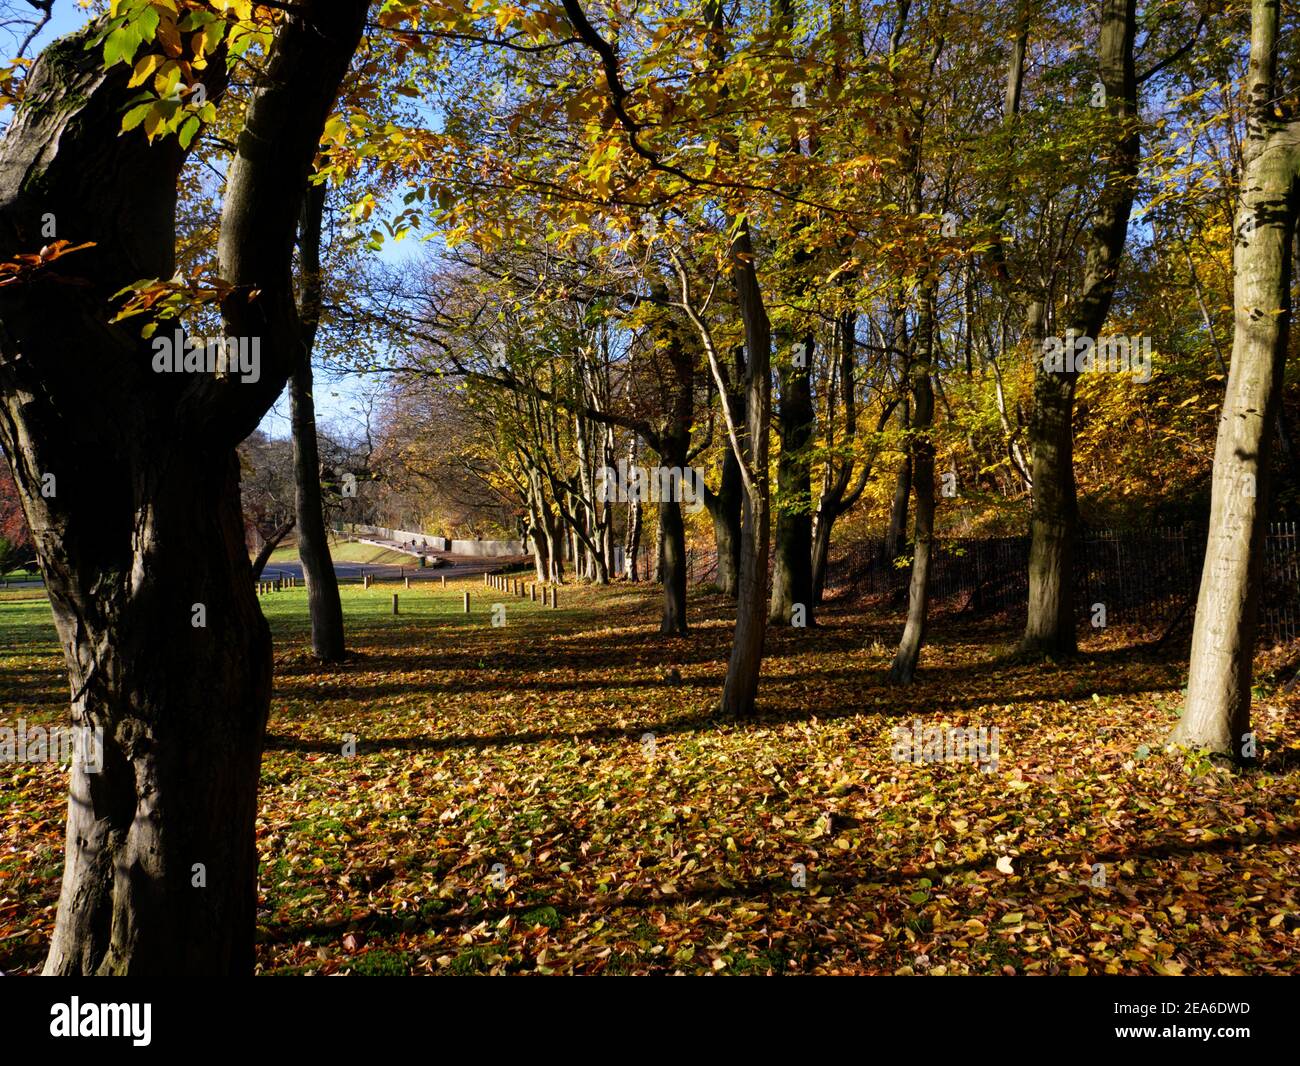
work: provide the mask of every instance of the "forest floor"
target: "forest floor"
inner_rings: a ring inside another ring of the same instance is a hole
[[[261,859],[258,964],[263,973],[1090,973],[1293,973],[1300,951],[1300,707],[1261,681],[1254,712],[1262,762],[1239,774],[1161,746],[1177,715],[1185,668],[1172,654],[1156,655],[1107,630],[1070,666],[1007,661],[1013,629],[986,619],[936,617],[917,684],[897,690],[883,680],[901,620],[861,604],[829,607],[819,629],[771,631],[757,719],[738,723],[713,716],[732,632],[723,600],[693,593],[688,638],[660,637],[653,588],[563,588],[557,610],[484,589],[480,580],[402,590],[402,615],[392,617],[389,586],[343,587],[352,659],[328,668],[312,662],[306,646],[305,589],[262,598],[276,638],[276,674],[257,829]],[[67,772],[52,764],[0,764],[0,971],[37,972],[52,928],[62,863]],[[0,592],[0,727],[64,722],[68,689],[46,603],[38,592]],[[931,727],[998,727],[996,760],[908,761],[898,743]],[[505,604],[505,626],[490,624],[494,602]],[[464,588],[472,592],[473,614],[460,614]]]

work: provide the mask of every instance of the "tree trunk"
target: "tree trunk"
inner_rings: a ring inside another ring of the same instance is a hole
[[[1073,558],[1078,523],[1073,461],[1073,432],[1072,421],[1075,374],[1050,374],[1040,370],[1036,374],[1033,414],[1030,421],[1033,497],[1028,579],[1028,617],[1021,647],[1027,654],[1060,657],[1073,655],[1077,649],[1073,579]]]
[[[766,633],[768,569],[770,534],[768,468],[771,413],[771,330],[754,264],[754,253],[747,223],[742,223],[734,242],[733,270],[745,339],[744,395],[746,419],[739,440],[741,451],[737,458],[748,472],[743,511],[736,628],[720,708],[723,715],[746,716],[754,714]]]
[[[58,553],[54,531],[46,529],[47,550],[43,568],[75,689],[71,716],[79,730],[102,729],[101,771],[76,758],[71,774],[65,867],[56,926],[44,972],[55,975],[251,973],[253,963],[257,861],[253,833],[263,734],[271,695],[270,635],[254,595],[243,541],[237,463],[170,453],[165,475],[145,466],[100,470],[107,482],[135,481],[135,528],[146,531],[126,560],[133,578],[117,583],[116,594],[87,601],[70,557]],[[140,479],[156,479],[149,490]]]
[[[813,524],[812,569],[812,594],[814,604],[820,605],[823,597],[833,528],[836,521],[854,506],[864,491],[873,469],[881,435],[894,407],[894,401],[884,404],[877,426],[876,439],[868,456],[860,461],[855,482],[850,489],[855,463],[854,446],[858,436],[858,423],[855,372],[855,314],[845,313],[837,322],[838,348],[838,388],[845,410],[845,441],[840,447],[846,454],[837,460],[834,436],[836,380],[832,379],[827,401],[824,438],[827,452],[822,485]]]
[[[1029,655],[1070,656],[1077,650],[1073,562],[1077,532],[1077,503],[1073,464],[1073,405],[1077,375],[1069,364],[1060,372],[1045,367],[1041,350],[1035,361],[1035,410],[1029,425],[1033,467],[1033,502],[1028,580],[1028,614],[1021,650]],[[1137,121],[1137,87],[1133,54],[1136,25],[1135,0],[1100,0],[1100,73],[1106,96],[1106,114],[1115,127],[1115,142],[1100,199],[1089,233],[1082,288],[1067,333],[1067,357],[1076,337],[1095,342],[1108,316],[1126,240],[1140,156],[1140,145]]]
[[[248,974],[253,966],[257,862],[254,833],[262,739],[270,698],[271,642],[255,596],[244,538],[234,449],[279,394],[295,358],[296,325],[288,282],[296,211],[326,116],[362,30],[366,3],[305,0],[281,21],[267,61],[267,76],[252,95],[227,178],[221,237],[222,277],[236,287],[227,334],[261,340],[258,381],[241,381],[237,374],[151,373],[156,349],[138,335],[139,319],[112,325],[113,295],[139,278],[172,276],[176,185],[184,155],[172,137],[150,146],[140,130],[119,134],[131,66],[102,70],[100,53],[83,47],[103,23],[56,42],[39,57],[0,150],[0,259],[39,248],[42,214],[54,213],[62,238],[95,246],[0,292],[0,430],[35,538],[71,683],[73,727],[103,736],[98,771],[79,753],[72,767],[64,873],[54,934],[45,967],[46,974]],[[209,100],[222,92],[224,56],[215,56],[205,70]],[[57,475],[54,495],[41,494],[44,472]]]
[[[663,608],[661,620],[661,633],[683,635],[687,632],[686,603],[687,581],[687,565],[685,529],[680,500],[665,499],[661,497],[658,507],[660,520],[659,567],[663,585]],[[685,434],[664,434],[660,440],[660,461],[665,467],[685,470],[689,436],[688,428]]]
[[[650,578],[653,583],[662,583],[662,544],[663,538],[662,515],[658,515],[659,520],[653,523],[654,537],[653,547],[650,556],[653,561]]]
[[[344,623],[337,578],[333,567],[323,510],[313,388],[312,352],[320,314],[321,289],[319,248],[326,189],[323,184],[308,186],[304,200],[299,246],[302,270],[302,287],[299,316],[302,327],[302,356],[290,379],[291,416],[293,436],[295,492],[299,553],[305,574],[314,655],[323,662],[339,661],[345,654]]]
[[[627,530],[625,544],[625,559],[626,575],[629,581],[635,583],[640,581],[638,557],[642,530],[642,502],[638,499],[629,502],[628,509]]]
[[[804,329],[801,336],[792,332],[785,335],[787,344],[779,359],[780,398],[777,415],[780,450],[778,458],[774,564],[768,622],[773,625],[815,626],[812,563],[812,498],[811,475],[815,414],[810,383],[815,336],[811,329]],[[807,242],[808,216],[801,216],[793,223],[790,289],[784,296],[796,307],[807,301],[815,272],[815,257]],[[801,63],[794,51],[796,14],[794,0],[777,0],[775,20],[786,37],[782,50],[791,64]],[[796,159],[805,151],[796,127],[789,138],[787,152]],[[806,147],[811,155],[817,152],[817,138],[810,131]]]
[[[1250,106],[1234,257],[1235,334],[1230,370],[1216,444],[1208,541],[1194,624],[1187,697],[1182,717],[1171,738],[1173,742],[1247,760],[1255,754],[1249,743],[1252,673],[1267,517],[1269,458],[1281,398],[1291,317],[1291,243],[1295,235],[1300,194],[1300,123],[1285,124],[1272,117],[1279,15],[1276,3],[1257,0],[1252,4]]]
[[[728,446],[723,455],[720,485],[717,494],[703,486],[704,502],[709,511],[713,527],[717,560],[716,584],[720,593],[734,600],[738,597],[741,544],[741,520],[744,490],[744,483],[740,465],[733,448]],[[732,391],[720,397],[720,402],[727,404],[732,424],[739,426],[745,421],[745,398],[743,392],[733,387]],[[738,378],[743,372],[744,358],[742,349],[732,369]]]
[[[625,569],[628,580],[635,583],[640,580],[638,559],[643,519],[643,505],[639,495],[634,499],[629,499],[627,517],[624,548],[625,552]],[[634,433],[629,437],[627,465],[628,470],[634,470],[637,464],[639,448],[639,437]]]
[[[780,367],[781,389],[778,419],[781,448],[778,460],[778,499],[775,522],[775,553],[769,623],[787,626],[801,606],[805,626],[814,626],[813,605],[811,482],[811,448],[815,421],[810,382],[813,336],[809,334],[803,338],[804,366],[788,365],[783,357]]]
[[[900,462],[896,476],[895,488],[884,547],[885,565],[892,566],[893,561],[901,554],[906,542],[908,516],[912,484],[912,456],[909,451]],[[905,412],[904,421],[904,429],[910,429],[910,419]]]
[[[716,584],[718,592],[734,601],[738,595],[739,572],[742,540],[741,517],[743,502],[743,487],[740,483],[739,468],[724,463],[723,478],[723,490],[717,494],[706,495],[713,527],[717,559]],[[727,483],[734,475],[734,483]]]
[[[719,490],[716,494],[705,488],[704,501],[709,511],[713,527],[717,560],[716,584],[720,593],[734,600],[738,594],[739,569],[741,546],[741,514],[743,494],[743,483],[739,465],[729,447],[723,458],[722,476]],[[742,418],[743,404],[733,405],[739,422]]]
[[[918,328],[918,360],[913,369],[912,397],[914,417],[910,447],[911,464],[916,502],[916,519],[907,616],[904,632],[889,672],[889,681],[898,684],[907,684],[913,681],[926,630],[928,611],[928,584],[932,549],[935,506],[934,493],[934,448],[931,436],[934,402],[931,369],[933,354],[933,293],[927,290],[922,297],[921,321]]]
[[[812,553],[813,599],[814,603],[820,605],[823,598],[833,526],[833,520],[828,509],[823,518],[823,512],[819,511],[818,520],[814,523]]]
[[[661,533],[660,548],[664,599],[661,620],[661,634],[685,635],[687,631],[686,606],[687,582],[685,532],[680,503],[676,501],[660,501],[659,508]]]

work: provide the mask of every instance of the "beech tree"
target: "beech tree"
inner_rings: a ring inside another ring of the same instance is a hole
[[[135,4],[49,46],[37,59],[0,150],[0,256],[7,260],[42,247],[42,226],[52,215],[70,250],[0,290],[0,433],[33,533],[69,675],[73,726],[102,736],[102,770],[93,774],[79,755],[71,772],[65,870],[46,974],[244,974],[252,971],[257,862],[253,831],[262,741],[270,700],[271,642],[254,594],[240,513],[235,449],[275,399],[302,353],[291,282],[291,254],[302,195],[327,115],[359,41],[368,4],[362,0],[307,0],[278,11],[272,28],[252,23],[251,4],[187,8],[181,23],[204,31],[180,37],[173,5]],[[116,295],[142,278],[171,279],[175,254],[177,183],[195,132],[226,85],[226,45],[237,31],[243,44],[263,40],[266,52],[227,168],[218,255],[221,308],[227,336],[260,340],[258,374],[155,373],[157,346],[141,335],[139,317],[116,322]],[[151,69],[174,62],[194,110],[158,97],[124,125],[136,50],[146,41]],[[41,492],[46,474],[55,478],[55,492]]]
[[[320,463],[313,390],[312,352],[321,314],[321,268],[320,255],[321,225],[326,195],[326,184],[318,182],[309,185],[303,198],[299,231],[300,285],[298,313],[302,350],[290,377],[291,419],[293,428],[294,456],[295,510],[299,552],[306,582],[314,655],[324,661],[335,661],[343,657],[345,646],[343,616],[337,581],[330,552],[323,507]]]
[[[1041,350],[1035,352],[1034,410],[1029,425],[1033,503],[1028,579],[1029,589],[1028,614],[1021,649],[1030,654],[1072,655],[1077,648],[1074,584],[1074,560],[1078,530],[1078,509],[1074,467],[1074,398],[1078,377],[1072,361],[1061,370],[1044,367]],[[1128,231],[1139,161],[1140,137],[1137,122],[1137,77],[1135,72],[1136,0],[1100,0],[1098,70],[1105,115],[1113,132],[1113,144],[1105,163],[1105,178],[1087,238],[1083,278],[1070,310],[1065,338],[1067,350],[1077,341],[1094,344],[1109,314]]]
[[[1170,738],[1176,743],[1248,760],[1255,755],[1249,734],[1253,662],[1262,579],[1263,545],[1268,516],[1269,466],[1280,406],[1292,310],[1292,259],[1300,202],[1300,125],[1286,105],[1278,105],[1279,0],[1252,0],[1247,125],[1234,234],[1234,339],[1226,392],[1219,420],[1214,460],[1208,540],[1196,609],[1187,695],[1180,721]]]

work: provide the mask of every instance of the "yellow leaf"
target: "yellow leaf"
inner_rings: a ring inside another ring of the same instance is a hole
[[[131,77],[128,83],[128,87],[135,87],[142,84],[148,77],[163,61],[163,57],[159,54],[151,54],[143,57],[136,63]]]

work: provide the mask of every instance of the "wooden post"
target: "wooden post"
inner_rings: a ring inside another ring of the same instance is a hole
[[[399,614],[399,598],[397,593],[392,594],[392,612],[395,616]]]
[[[483,577],[484,575],[484,584],[486,588],[489,584],[489,575],[487,571],[485,571]]]
[[[466,590],[463,594],[463,607],[465,615],[470,613],[470,593]]]
[[[551,606],[553,609],[558,608],[558,588],[553,585],[551,596]]]
[[[537,595],[537,587],[535,582],[528,585],[530,602],[536,602]]]
[[[440,575],[441,581],[441,585],[444,589],[446,586],[446,574]]]
[[[410,577],[404,577],[404,587],[408,589],[410,588],[410,581],[411,581]]]

